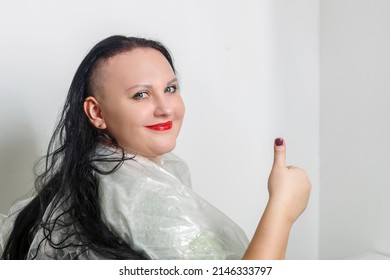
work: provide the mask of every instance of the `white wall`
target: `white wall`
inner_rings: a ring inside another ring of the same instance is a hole
[[[5,212],[13,201],[32,185],[31,165],[35,158],[44,152],[73,74],[84,55],[100,39],[113,34],[122,34],[149,37],[163,41],[173,52],[182,84],[182,90],[187,109],[186,117],[176,153],[188,161],[192,172],[195,190],[235,220],[251,238],[263,210],[267,197],[267,180],[273,158],[273,138],[283,135],[287,141],[288,163],[306,168],[314,186],[308,209],[294,227],[289,244],[288,259],[316,259],[318,255],[319,109],[319,1],[306,0],[292,1],[285,0],[187,1],[174,0],[158,1],[35,1],[0,1],[1,50],[0,57],[0,95],[1,152],[9,156],[1,156],[0,161],[8,164],[11,157],[17,163],[8,168],[14,169],[20,162],[22,169],[13,173],[3,172],[1,183],[0,211]]]
[[[370,251],[390,255],[390,179],[389,175],[390,141],[390,51],[390,2],[385,0],[321,0],[321,99],[320,130],[321,147],[320,238],[320,258],[325,259],[349,258]]]

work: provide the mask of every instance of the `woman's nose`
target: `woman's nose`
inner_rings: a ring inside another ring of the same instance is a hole
[[[174,109],[171,101],[169,97],[165,94],[162,95],[155,99],[156,101],[156,105],[154,115],[157,117],[165,116],[169,116],[173,114]]]

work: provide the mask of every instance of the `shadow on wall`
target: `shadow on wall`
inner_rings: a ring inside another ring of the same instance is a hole
[[[29,117],[23,109],[23,104],[13,96],[18,96],[15,92],[14,94],[7,92],[5,95],[3,90],[0,90],[1,97],[0,108],[0,195],[0,213],[6,214],[13,203],[21,198],[25,197],[27,193],[32,193],[34,177],[33,170],[33,165],[37,158],[36,153],[36,147],[34,137],[34,132]]]

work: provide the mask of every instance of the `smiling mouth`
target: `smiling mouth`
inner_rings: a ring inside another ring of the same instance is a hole
[[[155,125],[147,126],[146,127],[152,130],[161,131],[163,131],[168,130],[172,128],[172,121],[168,121],[168,122],[156,124]]]

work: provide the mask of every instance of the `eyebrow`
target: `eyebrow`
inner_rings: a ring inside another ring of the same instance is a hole
[[[127,91],[132,90],[132,89],[141,87],[144,88],[148,88],[148,89],[153,87],[152,85],[148,84],[137,84],[139,85],[135,85],[130,87],[125,90]],[[172,84],[173,83],[178,82],[178,81],[177,77],[176,77],[171,80],[167,82],[167,86]]]

